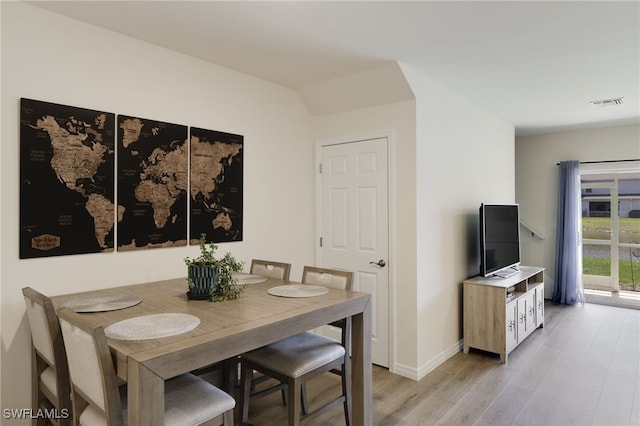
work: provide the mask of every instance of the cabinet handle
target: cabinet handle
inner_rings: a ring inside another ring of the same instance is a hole
[[[521,314],[519,318],[520,318],[520,322],[523,323],[524,323],[526,318],[526,314],[524,313],[522,314]]]
[[[513,331],[515,325],[515,321],[514,320],[510,320],[508,325],[509,331]]]

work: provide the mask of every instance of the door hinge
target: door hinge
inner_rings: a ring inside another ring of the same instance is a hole
[[[319,242],[320,243],[320,247],[324,246],[323,245],[323,239],[321,236]]]
[[[322,163],[320,163],[319,166],[319,174],[322,174]]]

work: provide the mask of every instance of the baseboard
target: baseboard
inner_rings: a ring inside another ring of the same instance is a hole
[[[460,340],[418,368],[413,367],[397,363],[390,370],[391,372],[413,380],[418,381],[447,360],[462,350],[463,346],[463,340]]]
[[[413,380],[415,381],[419,380],[416,368],[397,363],[392,367],[390,368],[390,372]]]

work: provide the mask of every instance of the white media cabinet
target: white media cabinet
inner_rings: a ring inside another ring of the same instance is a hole
[[[499,354],[501,362],[506,364],[508,354],[533,331],[539,327],[543,327],[544,319],[544,268],[539,267],[519,266],[519,272],[507,278],[489,277],[473,277],[463,282],[463,352],[468,354],[470,347]]]

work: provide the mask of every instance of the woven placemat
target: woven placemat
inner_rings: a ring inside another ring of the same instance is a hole
[[[115,323],[105,329],[105,334],[108,338],[123,340],[144,340],[160,338],[178,335],[189,331],[197,327],[200,323],[200,319],[194,315],[179,313],[162,313],[142,316],[132,318]]]
[[[243,285],[255,284],[267,281],[267,277],[259,275],[237,272],[239,273],[232,273],[233,278],[236,279],[238,284]]]
[[[99,312],[117,310],[134,306],[142,302],[142,298],[131,294],[119,292],[96,295],[81,296],[70,300],[63,304],[64,307],[76,312]]]
[[[267,290],[268,294],[276,296],[285,297],[296,298],[311,297],[323,295],[329,292],[328,288],[322,286],[305,284],[293,284],[289,285],[285,285],[273,287]]]

